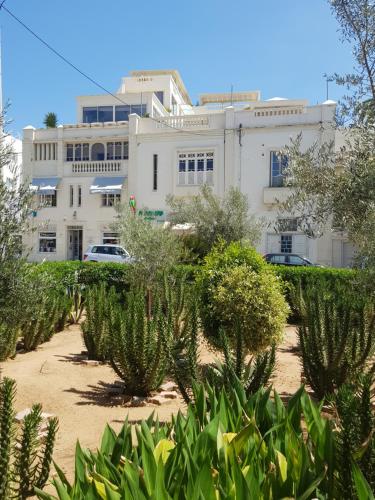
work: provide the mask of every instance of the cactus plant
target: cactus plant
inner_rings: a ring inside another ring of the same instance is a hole
[[[104,361],[108,359],[108,321],[111,314],[111,310],[118,301],[114,286],[109,289],[102,282],[100,285],[89,287],[87,291],[85,303],[86,309],[86,317],[81,326],[83,339],[88,352],[89,359]]]
[[[84,294],[85,286],[77,282],[71,285],[67,288],[67,295],[69,299],[71,304],[71,308],[68,316],[70,324],[76,324],[80,321],[84,308],[84,299],[85,301]]]
[[[14,401],[16,393],[16,384],[14,380],[5,377],[0,383],[0,500],[7,500],[11,498],[22,500],[35,494],[34,487],[42,489],[48,479],[52,458],[52,454],[59,420],[53,418],[48,421],[46,431],[45,444],[40,443],[40,432],[42,421],[41,406],[37,404],[33,406],[29,414],[25,416],[21,428],[18,433],[14,423]]]
[[[350,302],[324,293],[324,290],[317,288],[306,292],[301,309],[303,313],[301,325],[298,329],[298,333],[304,374],[309,384],[320,399],[326,395],[334,393],[338,388],[364,370],[375,351],[375,314],[372,306],[360,301]]]
[[[166,350],[167,329],[166,322],[157,303],[153,305],[151,318],[148,317],[144,292],[131,292],[127,294],[125,306],[114,307],[111,311],[108,326],[108,340],[110,364],[119,377],[124,381],[125,391],[129,394],[143,396],[158,388],[162,382],[168,366]]]
[[[4,361],[8,358],[14,356],[16,352],[16,347],[19,335],[19,327],[15,325],[0,321],[0,361]]]

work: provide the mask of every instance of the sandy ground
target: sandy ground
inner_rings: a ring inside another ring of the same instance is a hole
[[[109,388],[117,378],[112,369],[108,365],[86,366],[77,361],[77,357],[84,349],[79,326],[75,325],[55,335],[50,342],[41,345],[37,351],[18,355],[13,359],[1,364],[2,375],[14,378],[17,382],[16,410],[21,411],[36,402],[42,403],[44,411],[59,416],[59,430],[53,458],[70,478],[74,469],[74,452],[75,444],[78,438],[83,447],[96,448],[99,444],[102,433],[107,422],[118,431],[126,415],[134,423],[148,416],[153,411],[157,411],[160,421],[169,420],[171,415],[184,406],[182,400],[173,400],[169,403],[158,407],[152,405],[134,408],[124,407],[120,397],[109,394]],[[294,327],[287,327],[284,341],[278,349],[276,373],[273,382],[280,395],[286,398],[297,390],[300,384],[300,366],[295,350],[296,342],[296,333]],[[213,354],[202,347],[201,356],[202,362],[206,363],[212,360]]]

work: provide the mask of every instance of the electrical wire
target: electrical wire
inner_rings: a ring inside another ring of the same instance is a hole
[[[0,6],[0,10],[4,10],[16,21],[25,29],[44,45],[59,58],[93,84],[118,101],[125,105],[130,106],[131,105],[107,89],[93,78],[88,75],[88,74],[81,70],[74,64],[42,38],[20,19],[7,8],[4,4],[6,0],[3,0]],[[149,118],[158,123],[177,131],[181,133],[186,133],[194,135],[205,136],[209,135],[211,131],[207,131],[208,134],[185,130],[175,127],[161,120],[159,120],[153,117],[149,116]]]

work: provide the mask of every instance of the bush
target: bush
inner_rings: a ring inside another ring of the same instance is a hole
[[[16,385],[14,380],[7,378],[0,382],[0,500],[6,500],[13,497],[22,500],[35,494],[34,487],[43,488],[48,479],[52,459],[52,455],[58,424],[57,418],[49,419],[47,427],[43,429],[46,433],[45,444],[40,444],[40,435],[42,423],[42,413],[40,405],[34,405],[29,414],[25,416],[20,432],[16,432],[13,421],[15,416],[14,403],[16,392]]]
[[[130,395],[145,396],[159,387],[163,380],[168,366],[167,353],[167,325],[158,305],[154,304],[151,317],[146,314],[146,303],[144,291],[131,292],[127,294],[125,307],[119,306],[112,309],[109,319],[108,328],[108,354],[111,366],[124,383],[126,393]]]
[[[257,273],[244,264],[227,270],[225,275],[218,284],[212,296],[211,312],[219,322],[229,341],[237,350],[243,348],[251,353],[257,353],[263,351],[271,345],[279,342],[282,338],[289,309],[283,296],[279,279],[269,270]]]
[[[240,243],[231,243],[227,248],[221,244],[215,247],[211,253],[206,256],[204,264],[197,274],[197,280],[200,291],[201,315],[204,332],[210,342],[217,347],[221,346],[219,329],[223,327],[230,340],[235,338],[239,330],[243,335],[243,345],[254,353],[267,347],[272,343],[274,338],[280,337],[280,324],[285,321],[286,305],[283,298],[281,284],[276,278],[272,270],[256,250]],[[255,332],[259,324],[262,333]],[[271,307],[272,315],[267,312],[267,307]],[[272,300],[277,301],[273,306]],[[270,301],[269,294],[273,295]]]
[[[337,468],[336,453],[336,436],[332,422],[322,417],[317,406],[312,402],[304,389],[300,389],[291,399],[287,406],[282,403],[277,393],[261,390],[248,399],[240,385],[234,385],[227,391],[216,391],[213,387],[195,386],[195,405],[188,405],[186,416],[180,413],[172,418],[172,424],[161,424],[151,416],[133,429],[127,420],[118,435],[107,425],[98,452],[82,450],[78,443],[76,450],[76,470],[73,485],[59,469],[59,478],[53,479],[57,497],[62,500],[87,498],[130,499],[207,499],[230,498],[243,499],[316,498],[335,499],[344,498],[340,493],[340,472]],[[356,492],[360,500],[371,498],[370,487],[359,471],[359,480]],[[355,471],[359,470],[354,455],[347,458]],[[38,492],[40,499],[49,500],[56,498],[46,493]]]
[[[298,296],[300,292],[317,287],[323,287],[326,291],[330,290],[332,293],[341,294],[346,294],[356,286],[360,276],[360,272],[350,269],[327,268],[296,266],[272,266],[276,275],[280,277],[285,284],[285,295],[291,310],[290,321],[300,322],[301,318],[299,311]]]
[[[339,387],[353,379],[366,369],[366,365],[371,359],[375,352],[375,314],[373,306],[367,303],[365,298],[358,298],[354,301],[345,296],[339,297],[322,288],[316,288],[306,292],[302,297],[302,306],[300,312],[302,316],[302,323],[298,330],[299,340],[304,374],[309,384],[320,399],[326,395],[334,393]]]

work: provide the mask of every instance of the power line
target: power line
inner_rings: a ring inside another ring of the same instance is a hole
[[[110,95],[118,101],[125,105],[130,106],[131,105],[111,92],[98,82],[83,71],[79,69],[76,65],[66,58],[65,56],[55,49],[20,19],[7,8],[4,6],[5,0],[3,0],[0,6],[0,10],[4,10],[15,20],[24,28],[44,45],[58,57],[89,81],[109,95]],[[149,116],[152,120],[158,123],[168,127],[175,130],[179,132],[203,136],[207,136],[207,134],[184,130],[173,126],[166,123],[153,117]]]

